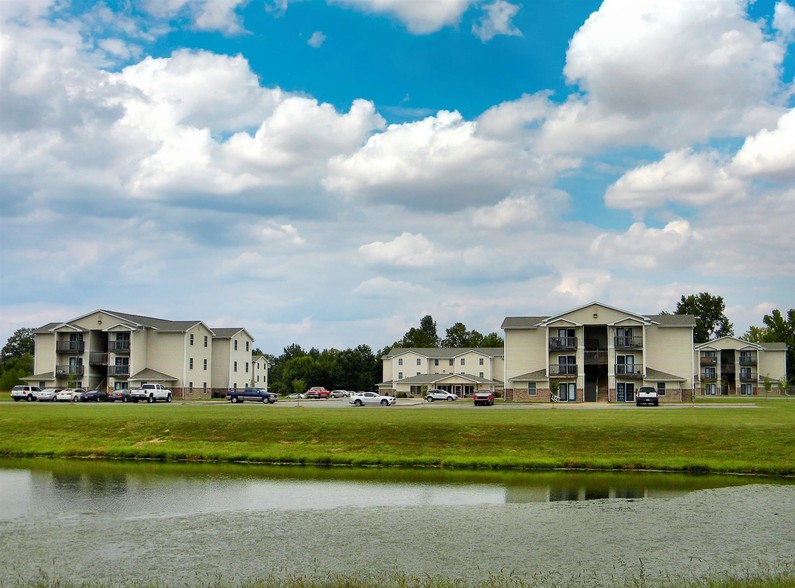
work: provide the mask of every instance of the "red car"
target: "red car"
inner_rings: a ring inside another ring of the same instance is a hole
[[[306,393],[306,398],[316,398],[318,399],[323,398],[328,399],[331,393],[330,391],[321,386],[314,386],[309,389]]]
[[[476,406],[481,405],[490,406],[494,404],[494,397],[493,393],[489,390],[479,390],[473,395],[474,405]]]

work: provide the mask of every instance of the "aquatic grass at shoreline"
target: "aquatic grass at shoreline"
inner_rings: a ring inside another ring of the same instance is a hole
[[[755,474],[777,476],[795,476],[795,402],[769,402],[759,408],[584,410],[463,410],[439,407],[408,409],[300,408],[292,406],[231,405],[220,403],[156,405],[56,404],[8,404],[0,406],[0,456],[213,462],[371,467],[519,470],[571,469]]]

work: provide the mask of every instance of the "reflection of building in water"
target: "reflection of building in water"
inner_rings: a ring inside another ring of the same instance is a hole
[[[632,487],[628,486],[580,485],[545,485],[541,486],[519,486],[506,488],[506,503],[556,502],[563,501],[579,501],[603,499],[634,499],[651,497],[652,493],[647,488],[639,486]],[[687,492],[675,492],[680,495]],[[662,494],[673,494],[663,492]]]

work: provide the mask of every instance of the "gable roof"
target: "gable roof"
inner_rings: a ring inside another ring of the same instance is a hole
[[[695,319],[694,315],[658,314],[643,315],[616,308],[596,301],[591,303],[550,316],[522,316],[506,317],[501,325],[501,329],[535,329],[545,327],[550,322],[557,320],[567,320],[566,315],[594,306],[597,306],[625,314],[627,318],[634,318],[642,322],[655,324],[661,327],[695,327]]]
[[[751,342],[741,338],[733,336],[724,336],[702,343],[695,345],[696,350],[715,348],[717,349],[716,345],[720,342],[729,340],[744,344],[745,346],[768,351],[787,351],[787,344],[783,342],[769,342],[765,343],[755,342]]]
[[[502,347],[480,348],[473,347],[457,348],[401,348],[395,347],[388,354],[383,356],[383,358],[394,358],[409,353],[423,356],[429,359],[452,359],[468,353],[475,353],[490,357],[504,357],[504,350]]]

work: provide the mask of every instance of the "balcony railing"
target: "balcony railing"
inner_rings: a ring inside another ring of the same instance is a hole
[[[717,375],[714,369],[711,370],[702,370],[700,374],[701,380],[704,382],[717,382]]]
[[[549,369],[549,373],[550,377],[557,377],[576,376],[578,372],[577,365],[575,364],[550,364]]]
[[[639,349],[643,347],[643,336],[616,336],[614,341],[616,349]]]
[[[700,365],[705,366],[714,366],[718,363],[717,362],[716,358],[711,356],[701,356],[700,359]]]
[[[56,353],[83,353],[85,349],[85,345],[84,341],[56,341]]]
[[[89,364],[97,366],[104,366],[108,364],[108,353],[102,353],[92,352],[89,356]]]
[[[608,360],[608,352],[605,350],[586,350],[584,353],[584,361],[586,365],[594,365],[607,364]]]
[[[577,337],[549,337],[549,350],[553,351],[568,350],[577,350]]]
[[[740,370],[740,381],[744,383],[757,382],[757,374],[755,370]]]
[[[755,354],[751,354],[745,355],[741,354],[739,357],[739,364],[742,366],[757,366],[757,358]]]
[[[129,376],[129,365],[109,365],[108,368],[108,376],[116,377]]]
[[[56,367],[55,373],[56,377],[81,376],[84,374],[84,365],[60,365]]]
[[[130,340],[114,340],[109,342],[109,351],[113,353],[121,354],[130,352]]]
[[[617,376],[633,378],[643,378],[643,364],[615,364],[615,375]]]

